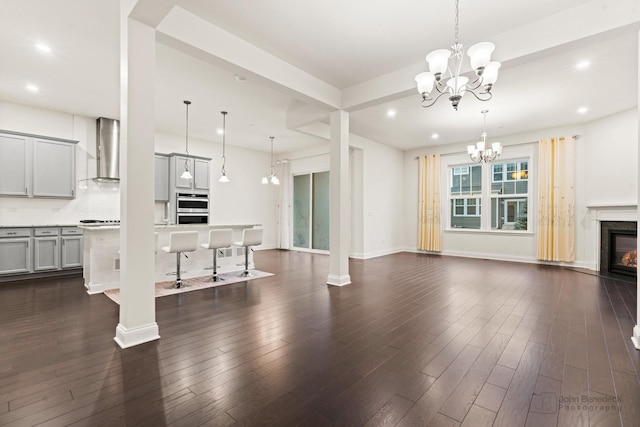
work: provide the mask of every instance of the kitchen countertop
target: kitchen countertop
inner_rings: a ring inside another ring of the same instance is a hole
[[[155,229],[176,229],[193,228],[197,229],[200,228],[204,229],[211,228],[242,228],[258,226],[262,224],[252,223],[248,224],[175,224],[170,225],[162,224],[154,224]],[[116,230],[120,230],[120,225],[113,225],[111,224],[107,225],[97,223],[99,224],[84,224],[77,226],[84,230],[92,230],[99,231]]]
[[[0,225],[0,229],[15,228],[35,228],[58,227],[78,227],[81,225],[78,223],[74,223],[72,224],[66,223],[64,224],[40,224],[32,225],[34,224],[28,225],[30,224],[24,225]]]

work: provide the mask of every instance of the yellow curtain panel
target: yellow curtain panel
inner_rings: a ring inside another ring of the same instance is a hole
[[[418,206],[419,210],[418,215],[419,220],[418,233],[418,249],[421,250],[438,252],[442,250],[442,236],[440,198],[440,156],[437,154],[425,156],[419,158],[419,201]]]
[[[538,222],[537,245],[537,258],[541,260],[572,262],[575,258],[575,145],[575,139],[561,137],[541,140],[539,141],[538,194]]]

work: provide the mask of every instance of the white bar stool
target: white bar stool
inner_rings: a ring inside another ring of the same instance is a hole
[[[204,249],[213,249],[213,281],[225,280],[218,276],[217,271],[217,250],[219,249],[226,248],[231,246],[233,242],[232,237],[232,229],[226,228],[228,229],[213,229],[209,231],[209,238],[208,242],[200,245]]]
[[[263,228],[248,228],[243,230],[243,234],[242,241],[238,241],[233,243],[235,246],[244,247],[245,251],[245,270],[238,276],[244,277],[253,276],[249,273],[248,264],[248,257],[250,246],[254,246],[262,244],[263,234]]]
[[[171,253],[176,253],[177,265],[177,274],[175,286],[177,288],[182,288],[181,272],[180,267],[181,255],[185,252],[191,252],[196,251],[198,246],[197,242],[198,238],[198,231],[181,231],[179,232],[171,232],[169,236],[170,241],[169,246],[164,246],[161,248],[164,252]]]

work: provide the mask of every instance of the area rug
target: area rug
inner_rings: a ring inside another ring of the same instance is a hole
[[[183,285],[180,289],[173,287],[175,280],[171,281],[157,282],[155,288],[155,298],[176,294],[236,283],[271,276],[274,274],[257,270],[251,270],[252,277],[240,277],[238,272],[219,274],[218,276],[224,280],[213,281],[211,275],[200,277],[185,279],[182,280]],[[120,298],[120,294],[119,289],[111,289],[103,292],[107,297],[119,304]]]

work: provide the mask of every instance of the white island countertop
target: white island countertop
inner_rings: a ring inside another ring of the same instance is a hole
[[[120,273],[119,269],[120,257],[120,224],[110,224],[92,223],[78,226],[83,230],[84,242],[84,255],[83,274],[87,291],[91,294],[100,293],[106,290],[119,288]],[[243,229],[256,227],[262,224],[185,224],[177,225],[155,224],[155,231],[157,235],[155,262],[155,283],[175,280],[176,258],[175,253],[165,253],[161,248],[169,245],[170,235],[172,231],[198,231],[198,244],[207,243],[209,236],[208,231],[212,229],[229,228],[233,230],[233,242],[242,240]],[[213,252],[198,246],[198,250],[189,253],[189,257],[182,261],[181,271],[183,279],[210,275]],[[225,273],[244,270],[244,248],[234,246],[218,251],[218,273]],[[249,260],[249,269],[253,268],[253,258],[251,250],[248,254]]]
[[[173,224],[169,225],[165,224],[154,224],[154,228],[157,230],[166,230],[170,231],[174,229],[176,230],[195,229],[207,229],[230,228],[234,229],[243,228],[248,228],[260,226],[261,224],[256,223],[254,224]],[[77,227],[86,230],[97,231],[120,230],[120,224],[107,224],[94,223],[90,224],[82,224]]]

